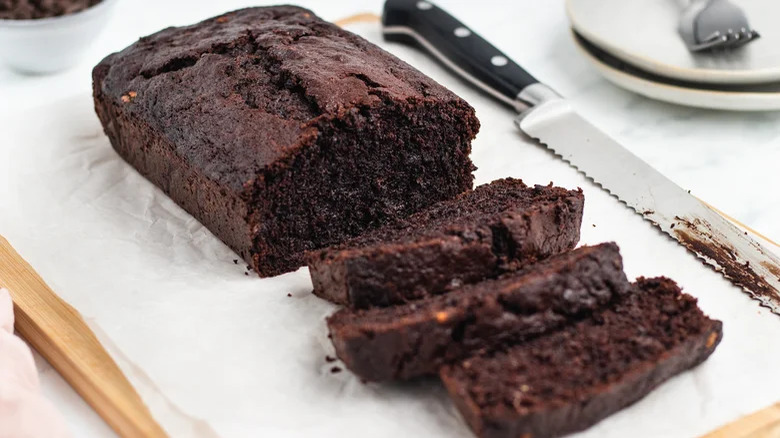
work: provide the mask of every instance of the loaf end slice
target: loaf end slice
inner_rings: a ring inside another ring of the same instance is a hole
[[[592,317],[560,330],[505,350],[475,356],[456,364],[442,367],[440,376],[456,405],[477,436],[484,438],[556,437],[588,428],[602,419],[640,399],[667,379],[702,362],[712,354],[722,337],[722,323],[705,316],[697,306],[695,299],[683,293],[673,281],[665,278],[644,279],[640,278],[629,295],[613,308],[595,313]]]
[[[95,108],[114,149],[128,162],[245,259],[262,277],[279,274],[302,266],[304,252],[332,245],[471,189],[473,165],[469,158],[471,142],[480,127],[472,106],[404,62],[363,39],[321,19],[308,10],[288,5],[237,10],[190,26],[165,29],[105,58],[92,72]]]
[[[551,186],[526,186],[521,180],[508,178],[483,185],[452,200],[444,201],[407,218],[390,224],[343,244],[308,254],[307,260],[316,295],[334,302],[356,308],[381,307],[405,303],[434,295],[458,286],[497,276],[525,265],[574,248],[579,240],[584,198],[581,190],[570,190]]]

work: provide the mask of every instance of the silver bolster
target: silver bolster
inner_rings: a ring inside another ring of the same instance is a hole
[[[555,99],[560,99],[561,97],[558,93],[548,86],[542,83],[535,83],[528,86],[521,91],[516,98],[514,104],[515,109],[521,114],[529,109],[547,101]]]

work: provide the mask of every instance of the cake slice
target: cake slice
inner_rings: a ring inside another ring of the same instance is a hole
[[[683,293],[673,281],[665,278],[645,279],[640,278],[630,294],[614,307],[597,313],[577,323],[506,350],[478,355],[455,364],[442,367],[440,376],[455,403],[476,435],[482,438],[538,438],[553,437],[582,430],[640,399],[665,380],[704,361],[715,349],[722,337],[721,322],[706,317],[697,306],[695,299]]]
[[[441,365],[464,357],[470,352],[507,343],[519,342],[531,336],[546,332],[614,302],[628,291],[630,285],[622,269],[622,261],[617,245],[610,243],[591,247],[583,247],[568,253],[554,256],[525,270],[507,274],[501,278],[465,286],[448,293],[405,305],[365,310],[342,309],[328,319],[330,334],[338,356],[353,373],[368,381],[406,379],[436,373]]]
[[[407,218],[364,235],[345,244],[308,254],[307,260],[316,296],[355,308],[381,307],[400,304],[434,295],[453,287],[494,277],[528,263],[574,248],[579,240],[584,198],[581,190],[571,190],[550,186],[529,187],[518,179],[501,179],[433,206]]]

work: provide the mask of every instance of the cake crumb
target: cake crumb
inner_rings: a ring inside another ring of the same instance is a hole
[[[291,293],[287,293],[287,297],[292,297],[292,294]]]
[[[133,91],[129,91],[127,94],[122,95],[120,99],[124,103],[128,103],[132,101],[137,95],[137,92]]]
[[[236,266],[238,264],[238,260],[236,259],[234,259],[233,262]]]
[[[707,340],[706,345],[707,348],[711,348],[715,343],[715,340],[716,342],[718,336],[717,333],[713,332],[714,333],[711,333]]]
[[[330,371],[334,374],[339,373],[343,370],[339,367],[337,366],[333,366]]]
[[[593,226],[595,229],[596,225],[597,224],[592,224],[592,228]]]
[[[337,359],[328,355],[325,356],[325,361],[329,363],[335,362]]]
[[[249,276],[249,273],[248,272],[244,272],[245,277],[246,276]]]

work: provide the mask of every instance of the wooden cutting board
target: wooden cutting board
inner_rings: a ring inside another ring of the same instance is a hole
[[[752,414],[748,415],[702,437],[703,438],[780,438],[780,402],[774,405]]]
[[[156,423],[146,406],[113,360],[104,349],[78,312],[57,296],[34,270],[14,249],[7,240],[0,236],[0,286],[9,290],[14,302],[15,329],[32,347],[36,349],[120,436],[157,438],[166,436],[162,428]]]

